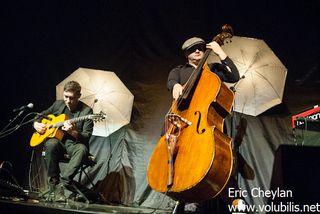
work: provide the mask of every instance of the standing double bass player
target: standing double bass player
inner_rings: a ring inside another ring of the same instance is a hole
[[[217,63],[207,64],[212,72],[218,75],[218,76],[223,82],[234,83],[239,81],[239,72],[237,68],[231,59],[227,55],[221,47],[215,40],[207,44],[205,42],[202,38],[197,37],[193,37],[188,39],[183,43],[182,48],[183,53],[187,60],[186,64],[178,66],[171,70],[168,76],[167,87],[170,92],[171,92],[173,99],[177,100],[182,94],[183,89],[191,74],[196,69],[204,55],[205,50],[209,48],[221,59],[221,63]],[[178,208],[179,212],[182,212],[184,208],[184,203],[180,203]]]
[[[182,46],[182,50],[184,54],[187,59],[187,64],[178,66],[170,71],[167,83],[167,87],[170,91],[174,99],[177,100],[182,93],[184,83],[186,83],[193,71],[198,65],[201,59],[203,58],[205,49],[209,48],[221,59],[221,64],[217,63],[209,64],[210,70],[219,76],[222,81],[232,83],[239,81],[239,73],[237,68],[231,59],[227,55],[223,50],[219,44],[215,41],[205,44],[205,42],[202,38],[196,37],[192,37],[184,42]]]
[[[164,193],[183,204],[187,202],[197,202],[202,203],[218,196],[225,190],[231,176],[233,165],[233,155],[230,137],[224,133],[224,119],[231,113],[234,97],[234,93],[222,82],[237,82],[239,78],[239,72],[234,64],[221,47],[226,38],[232,38],[233,32],[231,25],[223,25],[221,33],[214,37],[212,42],[206,44],[204,40],[198,37],[190,38],[183,43],[182,50],[188,62],[175,68],[169,73],[167,85],[174,99],[171,107],[165,117],[165,133],[160,139],[149,161],[147,174],[149,186],[156,191]],[[208,64],[207,59],[212,51],[219,56],[221,63]]]

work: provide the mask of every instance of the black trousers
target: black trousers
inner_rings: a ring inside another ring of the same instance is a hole
[[[56,138],[51,138],[46,141],[44,146],[45,156],[45,160],[47,168],[47,174],[49,178],[49,182],[59,182],[59,179],[63,183],[67,184],[71,182],[80,168],[82,163],[85,159],[88,154],[88,148],[85,144],[75,143],[71,141],[67,141],[64,143],[59,142]],[[66,165],[66,167],[62,175],[59,165],[59,161],[64,158],[64,154],[68,154],[70,157],[70,161]]]

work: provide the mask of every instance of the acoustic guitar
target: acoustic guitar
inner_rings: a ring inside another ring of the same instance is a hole
[[[61,141],[65,133],[59,128],[63,126],[64,122],[68,120],[73,123],[74,123],[89,119],[94,121],[95,122],[105,119],[105,113],[101,112],[97,114],[92,114],[74,118],[70,119],[64,114],[58,115],[60,116],[55,116],[52,114],[48,115],[47,118],[43,118],[41,122],[42,123],[46,124],[46,129],[45,133],[41,134],[37,132],[34,132],[31,138],[30,143],[30,147],[34,147],[40,144],[49,138],[55,138]]]

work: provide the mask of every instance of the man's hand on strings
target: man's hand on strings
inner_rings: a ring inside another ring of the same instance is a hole
[[[36,131],[41,134],[44,134],[46,130],[46,124],[45,124],[38,122],[34,122],[33,126]]]
[[[172,95],[175,100],[176,100],[182,95],[183,89],[184,87],[181,85],[177,83],[178,84],[175,84],[172,91]]]

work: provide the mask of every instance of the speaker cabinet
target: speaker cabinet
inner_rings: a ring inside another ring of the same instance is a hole
[[[320,201],[320,188],[319,184],[320,178],[320,147],[314,146],[304,146],[284,145],[280,145],[275,155],[270,188],[271,191],[276,191],[284,193],[288,193],[287,195],[283,194],[273,199],[269,198],[269,205],[272,201],[274,204],[285,203],[290,203],[303,205],[308,204],[315,204]]]

